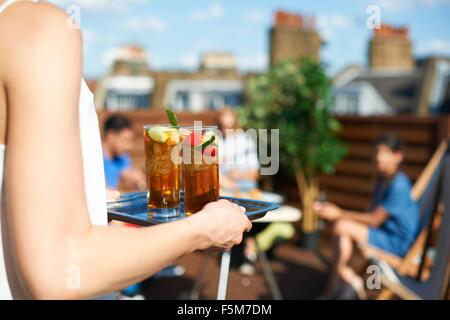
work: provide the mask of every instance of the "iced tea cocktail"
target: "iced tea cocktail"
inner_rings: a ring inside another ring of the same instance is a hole
[[[181,129],[183,149],[183,162],[182,166],[184,190],[184,210],[186,215],[191,215],[201,210],[207,203],[217,201],[219,194],[218,148],[216,134],[217,127],[186,127]]]
[[[148,199],[148,209],[149,217],[156,218],[166,218],[178,216],[180,213],[180,177],[181,165],[172,156],[173,151],[180,141],[179,129],[175,127],[157,125],[159,126],[144,126],[144,133],[145,155],[147,184],[149,192]]]

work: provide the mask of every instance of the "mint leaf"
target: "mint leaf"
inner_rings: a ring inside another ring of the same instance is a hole
[[[170,124],[175,127],[178,127],[178,121],[176,116],[173,111],[169,108],[166,108],[166,111]]]

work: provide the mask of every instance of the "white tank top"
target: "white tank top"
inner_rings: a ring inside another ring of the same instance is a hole
[[[80,135],[81,143],[83,165],[84,185],[88,210],[92,224],[97,225],[107,225],[107,221],[105,183],[101,143],[98,120],[93,101],[93,94],[91,93],[84,80],[82,80],[79,104]],[[18,268],[14,266],[9,230],[7,230],[7,213],[8,207],[6,201],[4,183],[6,178],[4,170],[5,166],[4,162],[7,149],[6,145],[0,145],[0,193],[1,197],[0,216],[0,300],[9,299],[26,299],[30,297],[21,285],[20,278],[17,273]],[[0,15],[7,7],[17,1],[9,0],[0,5]]]

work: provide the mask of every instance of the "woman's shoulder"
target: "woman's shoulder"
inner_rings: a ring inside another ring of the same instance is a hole
[[[71,24],[73,20],[66,12],[51,4],[47,3],[36,3],[28,1],[20,1],[7,8],[0,16],[0,69],[3,77],[12,80],[16,77],[21,77],[24,71],[29,71],[35,68],[37,59],[40,63],[47,61],[56,63],[60,60],[68,60],[75,61],[81,55],[82,47],[82,40],[80,31],[78,27]]]
[[[67,36],[69,32],[73,35],[79,34],[79,28],[73,23],[74,19],[68,15],[65,11],[49,3],[44,2],[38,3],[27,1],[18,1],[7,8],[0,16],[0,41],[7,39],[9,40],[8,46],[17,43],[21,45],[36,41],[43,41],[47,38],[55,40],[59,37],[72,38]]]
[[[6,8],[1,14],[0,23],[10,26],[13,22],[15,27],[27,27],[36,26],[35,23],[38,22],[41,24],[49,23],[68,18],[67,13],[63,10],[52,4],[45,2],[17,1]]]

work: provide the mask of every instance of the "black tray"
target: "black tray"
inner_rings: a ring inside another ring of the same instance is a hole
[[[157,219],[148,217],[147,208],[147,192],[136,192],[130,193],[122,194],[119,200],[112,202],[108,202],[107,206],[108,216],[109,220],[116,220],[142,226],[147,226],[170,222],[185,218],[183,204],[183,196],[181,196],[181,200],[180,209],[181,213],[179,217]],[[249,199],[245,199],[229,197],[219,197],[222,199],[226,199],[230,201],[246,208],[246,214],[251,221],[259,219],[265,216],[267,212],[279,208],[279,204],[275,203]]]

